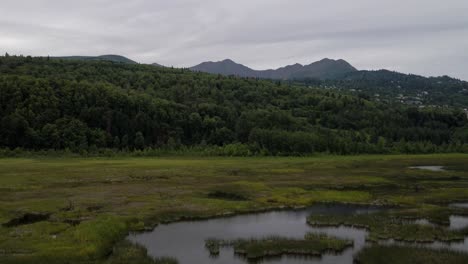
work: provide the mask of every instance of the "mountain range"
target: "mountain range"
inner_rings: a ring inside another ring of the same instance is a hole
[[[186,69],[196,72],[203,72],[223,75],[286,81],[292,83],[309,87],[320,87],[326,89],[338,89],[363,96],[369,99],[373,98],[378,101],[416,105],[421,106],[455,106],[468,110],[468,82],[447,76],[435,77],[427,77],[411,74],[407,74],[386,70],[358,70],[349,63],[341,59],[336,60],[326,58],[308,65],[294,64],[276,69],[262,70],[256,70],[228,59],[215,62],[208,61]],[[139,63],[120,55],[103,55],[101,56],[79,56],[51,57],[54,59],[96,61],[110,61],[114,63],[133,64]],[[155,63],[149,65],[156,67],[166,67],[163,65]]]
[[[357,72],[358,70],[343,59],[335,60],[326,58],[319,61],[306,65],[296,64],[283,67],[277,69],[261,70],[255,70],[243,65],[228,59],[216,62],[204,62],[189,68],[189,69],[193,71],[210,73],[214,74],[231,75],[242,77],[249,77],[267,79],[277,79],[281,80],[302,79],[310,78],[313,79],[334,79],[349,73]],[[75,56],[53,57],[59,59],[83,60],[102,61],[110,61],[118,63],[123,63],[136,64],[138,63],[121,55],[103,55],[99,56]],[[164,67],[164,66],[157,63],[152,63],[153,66]]]
[[[332,79],[345,74],[359,71],[343,59],[335,60],[326,58],[319,61],[306,65],[296,64],[283,67],[277,69],[261,70],[255,70],[241,64],[239,64],[229,59],[216,62],[205,62],[190,68],[191,70],[216,74],[229,75],[234,75],[244,77],[251,77],[267,79],[278,79],[285,80],[310,78],[319,79]]]
[[[381,82],[396,83],[402,80],[411,80],[411,82],[428,82],[440,84],[454,83],[461,84],[465,87],[468,82],[446,76],[438,77],[427,77],[411,74],[407,74],[386,70],[368,71],[370,70],[359,70],[343,59],[336,60],[326,58],[321,60],[307,65],[295,64],[282,67],[277,69],[261,70],[255,70],[244,65],[237,63],[230,59],[214,62],[210,61],[201,63],[195,66],[187,68],[193,71],[225,75],[232,75],[242,77],[248,77],[279,80],[306,81],[320,80],[324,81],[328,80],[337,81],[352,81]],[[111,55],[91,56],[73,56],[51,57],[55,59],[74,60],[105,61],[110,61],[115,63],[138,64],[138,62],[120,55]],[[148,65],[159,67],[167,67],[157,63],[153,63]]]

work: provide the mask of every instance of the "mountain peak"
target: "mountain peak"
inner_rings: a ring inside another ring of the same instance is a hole
[[[227,59],[222,60],[221,62],[226,63],[231,63],[238,64],[236,63],[232,60],[227,58]]]
[[[298,63],[286,66],[273,70],[254,70],[246,66],[237,63],[230,59],[226,59],[216,62],[204,62],[191,68],[192,70],[216,74],[229,75],[235,75],[243,77],[251,77],[269,79],[301,79],[305,78],[330,79],[351,72],[357,71],[358,70],[344,60],[342,59],[335,60],[327,58],[321,60],[307,65],[302,65]]]
[[[200,64],[190,68],[191,70],[216,74],[229,75],[235,75],[243,77],[255,77],[255,71],[243,65],[239,64],[235,62],[230,59],[226,59],[216,62],[204,62]]]

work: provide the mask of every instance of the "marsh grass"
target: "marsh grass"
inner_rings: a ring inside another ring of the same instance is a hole
[[[183,220],[257,211],[274,208],[308,206],[317,203],[355,203],[399,206],[407,211],[407,216],[416,216],[428,219],[432,222],[447,223],[451,210],[456,210],[459,215],[467,215],[467,209],[444,209],[448,203],[459,201],[468,201],[468,185],[467,154],[439,154],[435,155],[390,155],[287,157],[261,157],[239,158],[207,157],[169,157],[147,158],[123,157],[106,158],[50,157],[10,158],[0,159],[0,224],[8,223],[28,213],[51,215],[43,221],[15,226],[0,226],[0,263],[103,263],[112,252],[113,247],[130,231],[150,229],[158,224]],[[426,165],[437,164],[448,168],[447,172],[428,172],[407,169],[421,164]],[[420,232],[434,234],[430,229]],[[233,200],[231,194],[238,196]],[[436,234],[442,237],[446,233]]]
[[[229,200],[236,201],[244,201],[249,200],[255,196],[260,194],[260,193],[268,191],[270,189],[263,183],[257,182],[239,181],[229,183],[225,183],[212,188],[208,194],[209,198]]]
[[[310,233],[305,235],[304,239],[296,239],[277,237],[270,237],[262,239],[242,239],[230,241],[211,239],[206,241],[205,246],[210,252],[210,254],[215,256],[218,255],[221,247],[233,247],[235,253],[244,257],[250,260],[288,255],[320,256],[325,253],[330,252],[336,253],[344,250],[344,249],[353,245],[353,241],[344,240],[332,237],[322,234],[316,234]]]
[[[146,248],[132,243],[128,241],[122,241],[117,244],[113,249],[113,253],[110,257],[104,264],[178,264],[177,260],[168,257],[158,258],[153,258],[148,256]]]
[[[442,250],[422,248],[418,248],[395,246],[385,246],[373,245],[375,246],[367,247],[360,252],[355,257],[355,263],[360,264],[372,264],[376,263],[383,264],[392,264],[396,263],[401,264],[462,264],[468,263],[468,254],[446,250]]]
[[[393,239],[399,241],[424,243],[438,241],[450,242],[451,241],[459,241],[464,239],[464,232],[457,230],[450,230],[446,227],[434,225],[424,225],[408,222],[408,218],[404,218],[383,212],[385,213],[354,215],[316,215],[308,217],[307,224],[318,227],[339,226],[344,226],[367,229],[369,233],[367,240],[375,242],[382,240]]]

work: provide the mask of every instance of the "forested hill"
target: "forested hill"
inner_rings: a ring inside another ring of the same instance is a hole
[[[446,76],[438,77],[427,77],[411,74],[407,74],[386,70],[369,71],[365,70],[358,70],[344,60],[325,59],[306,65],[296,64],[283,67],[273,70],[255,70],[227,59],[219,62],[204,62],[189,69],[193,71],[231,76],[246,77],[287,81],[299,85],[313,86],[327,89],[332,88],[357,95],[364,96],[368,99],[393,103],[397,102],[409,105],[422,106],[453,106],[468,109],[468,82]],[[97,61],[107,61],[121,63],[137,64],[138,63],[121,55],[104,55],[100,56],[77,56],[57,57],[53,59]],[[152,66],[165,67],[153,62]]]
[[[197,146],[200,150],[217,147],[223,153],[233,155],[262,154],[302,154],[325,152],[342,154],[357,153],[460,151],[468,151],[467,116],[461,110],[429,108],[422,109],[392,106],[349,95],[301,86],[295,87],[271,81],[239,78],[193,72],[188,70],[100,61],[66,60],[10,56],[0,58],[0,147],[38,150],[45,149],[67,149],[84,152],[104,148],[127,150],[150,148],[181,148]]]
[[[331,88],[349,91],[359,94],[364,94],[373,99],[390,102],[398,102],[421,106],[454,106],[462,108],[468,108],[468,82],[446,76],[438,77],[426,77],[410,74],[406,74],[385,70],[379,70],[377,71],[363,71],[349,72],[328,80],[322,80],[307,78],[295,78],[297,82],[324,88]]]
[[[136,64],[138,63],[134,61],[123,56],[117,55],[102,55],[100,56],[71,56],[59,57],[55,57],[55,59],[72,60],[77,60],[96,61],[108,61],[122,63]]]

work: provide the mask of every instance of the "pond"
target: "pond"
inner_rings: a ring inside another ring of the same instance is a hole
[[[187,221],[160,225],[150,232],[131,234],[128,239],[147,248],[149,255],[155,257],[174,257],[182,264],[196,263],[237,264],[243,264],[248,263],[245,259],[234,254],[234,249],[229,247],[221,248],[219,256],[213,258],[205,247],[205,240],[211,238],[227,240],[257,238],[263,238],[271,236],[277,236],[302,239],[307,232],[323,233],[333,236],[354,241],[354,246],[345,250],[339,254],[325,254],[320,258],[289,256],[263,260],[265,263],[288,264],[316,263],[327,264],[352,264],[354,255],[366,245],[366,238],[368,234],[367,230],[348,227],[311,227],[306,224],[307,216],[315,214],[369,214],[382,210],[375,207],[369,207],[342,205],[319,205],[299,210],[289,210],[250,214],[196,221]],[[450,244],[438,243],[427,244],[424,246],[439,248],[468,249],[468,239],[463,242]],[[460,228],[466,225],[467,218],[451,217],[451,228]],[[427,224],[422,220],[419,224]],[[392,243],[391,240],[383,243]]]
[[[454,230],[463,229],[468,227],[468,217],[464,216],[450,216],[450,226],[449,228]],[[468,251],[468,248],[467,249]]]
[[[446,171],[446,170],[444,166],[414,166],[412,167],[408,167],[411,169],[428,170],[428,171],[439,172]]]
[[[226,239],[226,240],[235,239],[261,238],[275,235],[290,238],[303,238],[307,232],[325,233],[341,238],[349,239],[354,241],[354,247],[346,250],[341,255],[325,255],[319,259],[287,256],[276,259],[268,260],[268,263],[352,263],[352,256],[365,245],[366,231],[347,227],[331,228],[311,228],[306,223],[306,218],[311,214],[364,214],[379,211],[374,207],[367,207],[336,205],[331,206],[321,205],[305,209],[278,211],[263,213],[243,215],[199,221],[188,221],[158,226],[152,232],[129,235],[128,239],[144,246],[148,249],[148,254],[154,257],[170,256],[176,258],[180,264],[197,263],[212,263],[227,264],[246,263],[245,259],[235,256],[233,248],[222,248],[218,257],[213,258],[205,248],[205,240],[209,238]]]
[[[468,208],[468,203],[454,203],[450,204],[451,207],[464,208]]]

